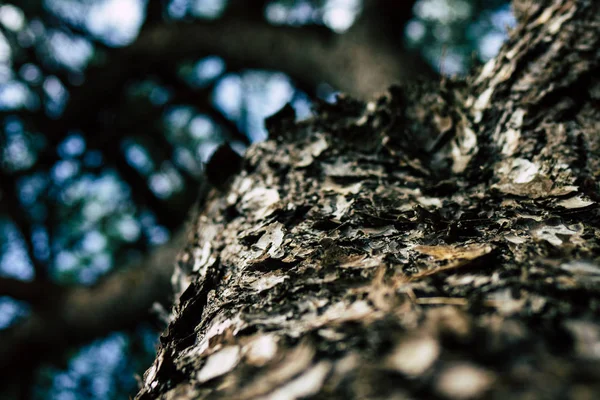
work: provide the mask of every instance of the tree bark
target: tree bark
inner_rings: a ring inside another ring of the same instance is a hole
[[[392,88],[383,98],[365,103],[341,97],[336,105],[321,105],[315,119],[294,125],[287,109],[267,122],[272,139],[249,148],[242,169],[224,189],[211,192],[179,257],[173,281],[179,296],[153,366],[145,373],[138,399],[199,399],[395,398],[593,399],[600,391],[600,215],[598,211],[600,166],[600,3],[593,0],[541,0],[530,6],[498,57],[464,82],[445,81],[438,85]]]

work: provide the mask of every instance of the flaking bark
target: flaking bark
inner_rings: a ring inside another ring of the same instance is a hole
[[[447,81],[436,87],[395,88],[376,101],[364,103],[341,97],[336,105],[321,105],[316,118],[296,125],[284,114],[269,120],[271,139],[248,150],[241,171],[224,190],[213,190],[198,217],[173,279],[179,298],[153,366],[146,372],[138,398],[187,399],[406,398],[593,399],[600,391],[600,217],[598,212],[600,164],[600,73],[600,4],[594,0],[534,2],[498,57],[465,82]]]

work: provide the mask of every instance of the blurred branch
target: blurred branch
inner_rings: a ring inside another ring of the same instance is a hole
[[[58,286],[54,285],[49,282],[43,282],[37,281],[27,282],[12,278],[0,277],[0,296],[9,296],[17,300],[24,301],[32,305],[36,305],[45,302],[46,297],[57,291]]]
[[[139,262],[111,275],[94,287],[62,287],[60,291],[48,292],[42,290],[41,295],[45,303],[43,309],[37,310],[19,324],[0,333],[0,370],[5,378],[9,374],[16,375],[39,362],[62,354],[68,348],[86,343],[116,330],[122,330],[130,328],[149,318],[149,312],[154,302],[168,302],[171,293],[170,278],[172,273],[176,254],[185,241],[186,236],[182,230],[168,243],[156,249]],[[0,280],[0,291],[5,286],[15,294],[16,289],[9,289],[10,285],[19,283]],[[24,294],[34,287],[21,285]]]
[[[255,19],[260,19],[264,18],[265,13],[265,9],[272,0],[230,0],[226,11],[227,15],[234,15],[249,17]]]
[[[118,57],[122,60],[118,65],[98,73],[116,74],[118,68],[128,64],[124,60],[134,60],[151,64],[165,58],[174,59],[212,54],[220,55],[230,63],[256,68],[280,70],[299,80],[316,84],[324,81],[343,91],[365,98],[370,97],[397,81],[406,81],[432,70],[416,55],[400,51],[396,43],[401,38],[390,38],[384,42],[378,32],[376,19],[365,18],[343,35],[335,35],[320,27],[301,27],[273,26],[264,21],[235,14],[226,16],[216,21],[154,25],[143,31],[133,44],[120,50]]]
[[[101,49],[95,64],[88,67],[84,85],[71,87],[69,103],[56,128],[63,131],[74,121],[91,119],[83,117],[113,102],[127,83],[185,59],[197,59],[205,55],[216,54],[222,56],[233,69],[256,68],[279,70],[287,73],[306,87],[328,82],[338,89],[363,97],[368,97],[387,88],[391,83],[410,80],[420,75],[433,76],[430,68],[419,56],[401,50],[401,38],[382,31],[382,21],[389,21],[386,16],[391,3],[387,0],[377,0],[366,8],[363,17],[344,35],[335,35],[326,28],[314,26],[300,27],[274,26],[265,21],[261,13],[243,13],[247,6],[237,5],[222,18],[214,21],[174,22],[149,22],[145,24],[137,40],[127,47],[116,49]],[[410,6],[414,0],[392,8],[394,17],[406,11],[406,19],[394,21],[401,26],[411,15]]]
[[[149,25],[157,23],[163,20],[167,1],[163,0],[153,0],[148,2],[146,6],[146,14],[144,22],[144,25]]]

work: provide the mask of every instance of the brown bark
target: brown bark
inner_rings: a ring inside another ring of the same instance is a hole
[[[296,125],[281,115],[269,121],[271,140],[249,148],[243,167],[225,191],[212,191],[179,259],[174,282],[180,296],[155,361],[145,375],[138,398],[184,399],[409,398],[519,398],[593,399],[600,392],[600,238],[598,204],[600,168],[599,134],[600,4],[593,0],[549,0],[536,2],[498,57],[465,82],[445,82],[439,87],[395,88],[379,100],[365,103],[342,98],[335,106],[322,106],[316,119]]]

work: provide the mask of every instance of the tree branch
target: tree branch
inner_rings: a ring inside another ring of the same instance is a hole
[[[281,70],[296,79],[317,84],[324,81],[341,90],[360,97],[368,97],[395,82],[410,80],[421,73],[431,70],[417,57],[407,53],[401,53],[395,45],[378,42],[378,36],[373,34],[372,23],[359,23],[344,35],[327,34],[324,28],[308,27],[301,28],[272,26],[265,22],[253,20],[235,14],[213,22],[196,22],[192,24],[164,24],[153,26],[142,32],[136,42],[122,50],[121,57],[148,63],[157,62],[156,57],[177,59],[202,54],[217,54],[234,64],[257,68]]]
[[[429,66],[416,55],[401,50],[395,37],[381,34],[380,22],[387,2],[377,2],[381,8],[369,7],[363,18],[348,32],[342,35],[335,35],[325,28],[312,26],[299,28],[269,25],[259,14],[230,13],[216,21],[173,22],[153,23],[145,25],[136,41],[129,46],[118,49],[102,49],[102,58],[106,61],[87,67],[85,84],[71,88],[69,103],[61,119],[54,124],[56,131],[63,132],[70,128],[71,121],[81,119],[103,104],[111,104],[126,83],[155,70],[162,65],[172,65],[178,61],[213,54],[222,55],[233,69],[254,68],[279,70],[287,73],[306,87],[328,82],[338,89],[362,97],[367,97],[397,81],[408,81],[419,75],[433,75]]]
[[[4,277],[0,277],[0,296],[9,296],[17,300],[25,301],[30,304],[35,305],[45,302],[47,297],[57,290],[58,286],[52,284],[46,281],[33,281],[29,282],[11,278]]]
[[[43,309],[35,311],[21,323],[0,333],[0,370],[4,374],[16,374],[43,360],[62,354],[67,348],[85,343],[116,330],[122,330],[135,326],[149,317],[149,310],[154,302],[167,302],[171,293],[170,279],[176,254],[184,241],[186,235],[181,231],[168,243],[156,249],[139,262],[111,275],[100,283],[92,287],[62,287],[59,291],[34,293],[39,286],[8,279],[0,279],[0,291],[23,300],[39,299],[45,302]]]

